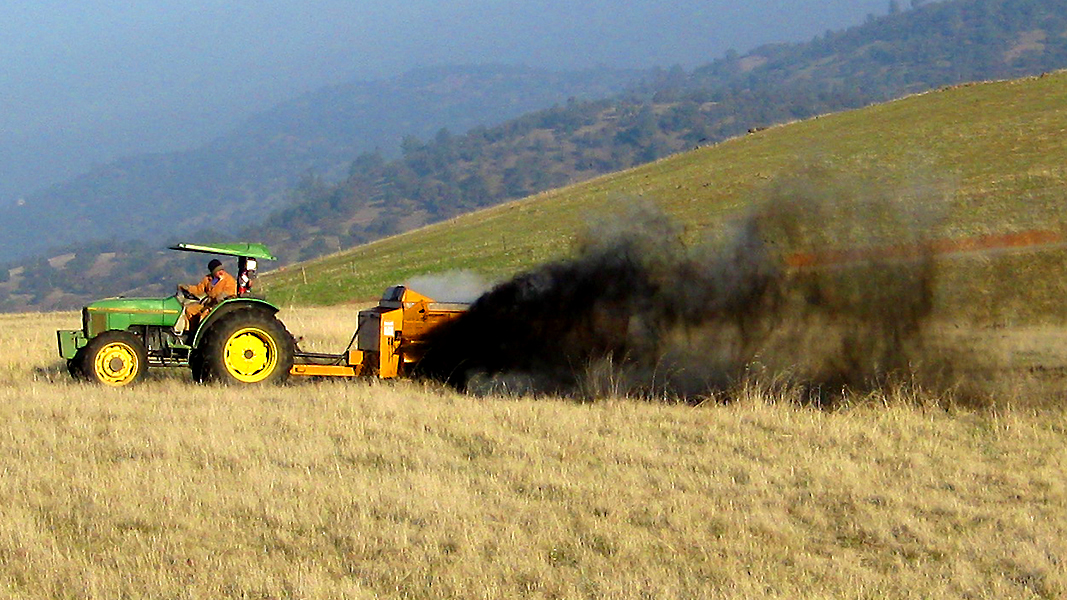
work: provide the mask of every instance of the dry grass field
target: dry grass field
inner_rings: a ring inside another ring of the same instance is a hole
[[[470,397],[410,382],[301,382],[278,388],[244,389],[193,385],[184,373],[155,374],[135,389],[110,390],[69,382],[55,355],[54,329],[78,326],[77,314],[0,316],[0,598],[1063,598],[1067,594],[1067,432],[1063,402],[1067,335],[1057,328],[952,333],[951,343],[967,344],[987,358],[983,381],[991,395],[985,406],[965,406],[906,388],[852,398],[834,411],[800,406],[786,390],[773,393],[755,383],[696,407],[620,399],[580,403],[553,399]],[[310,349],[339,349],[347,342],[356,308],[285,310],[284,319]]]

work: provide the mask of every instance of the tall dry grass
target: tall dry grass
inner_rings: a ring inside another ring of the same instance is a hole
[[[785,393],[754,385],[739,389],[732,402],[692,407],[614,399],[586,404],[530,398],[473,398],[409,382],[320,382],[261,389],[195,386],[181,372],[155,376],[138,388],[113,390],[68,382],[55,356],[52,328],[77,325],[75,315],[0,316],[0,596],[29,598],[1031,598],[1067,596],[1067,428],[1058,409],[949,409],[907,388],[855,399],[849,407],[826,412],[800,406]],[[287,311],[284,320],[300,333],[319,332],[324,349],[347,341],[349,323],[335,325],[332,313]]]

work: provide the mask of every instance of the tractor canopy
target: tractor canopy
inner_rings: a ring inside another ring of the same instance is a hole
[[[203,244],[180,243],[169,247],[169,249],[194,252],[249,258],[260,260],[276,260],[267,247],[260,243],[243,243]]]
[[[277,260],[266,246],[260,243],[241,242],[237,243],[201,244],[181,243],[168,247],[174,250],[238,257],[236,276],[238,286],[237,291],[238,296],[248,296],[252,289],[258,268],[258,260]]]

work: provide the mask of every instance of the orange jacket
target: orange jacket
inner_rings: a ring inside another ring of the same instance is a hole
[[[229,297],[237,295],[237,282],[233,277],[224,270],[217,271],[217,277],[210,275],[206,275],[198,284],[185,287],[189,292],[198,296],[210,298],[212,304],[216,304]]]

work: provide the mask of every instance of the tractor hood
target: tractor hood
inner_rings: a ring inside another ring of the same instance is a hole
[[[86,305],[86,309],[90,311],[110,312],[123,311],[148,312],[180,312],[182,306],[176,297],[171,296],[166,298],[145,298],[123,297],[106,298]]]
[[[166,298],[110,298],[91,303],[83,309],[85,333],[90,338],[106,330],[125,330],[134,325],[173,326],[177,321],[183,309],[179,300],[174,296]]]

